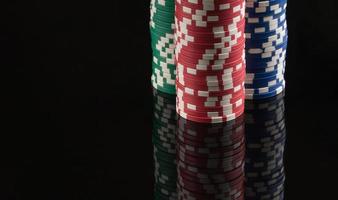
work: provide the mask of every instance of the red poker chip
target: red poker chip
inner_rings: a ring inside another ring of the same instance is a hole
[[[245,41],[243,38],[243,40],[234,45],[228,46],[230,47],[220,48],[213,48],[215,47],[209,48],[194,48],[187,43],[188,45],[183,44],[179,44],[179,40],[176,45],[179,45],[178,50],[176,57],[181,53],[186,56],[191,58],[200,59],[210,59],[214,58],[215,59],[219,58],[220,59],[229,54],[238,54],[236,53],[242,54],[243,49],[245,46]]]
[[[225,4],[229,4],[230,6],[228,7],[232,8],[241,4],[243,4],[244,0],[219,0],[214,2],[206,3],[201,0],[197,0],[199,1],[193,3],[187,0],[176,0],[176,7],[180,6],[180,7],[182,6],[193,9],[198,10],[203,10],[205,5],[206,6],[209,5],[208,7],[210,8],[211,5],[213,5],[214,9],[209,9],[208,8],[208,12],[219,13],[220,11],[220,13],[224,12],[224,8],[219,6]]]
[[[179,185],[191,191],[200,192],[202,192],[208,194],[218,193],[222,192],[222,193],[231,195],[233,193],[237,193],[235,192],[243,189],[244,185],[244,175],[242,175],[242,176],[229,182],[224,183],[220,184],[202,184],[189,181],[184,179],[180,176],[178,177],[178,181]]]
[[[182,191],[178,191],[178,199],[181,200],[211,200],[220,199],[224,199],[239,200],[244,198],[239,198],[240,196],[243,197],[244,189],[243,187],[243,191],[239,191],[235,194],[229,196],[228,194],[214,194],[210,195],[202,194],[198,194],[194,192],[191,192],[187,193]]]
[[[201,55],[206,56],[223,56],[233,52],[241,52],[245,46],[245,40],[243,36],[240,37],[242,38],[238,38],[230,42],[226,42],[212,43],[212,41],[206,42],[201,43],[200,41],[196,40],[192,42],[190,41],[186,41],[180,37],[176,38],[177,53],[176,55],[177,57],[177,54],[182,52],[189,57],[204,59],[206,59]],[[228,44],[231,43],[231,45]]]
[[[230,185],[227,183],[220,184],[204,185],[194,183],[186,181],[187,180],[180,180],[181,178],[180,176],[178,179],[178,184],[182,187],[192,192],[206,194],[221,194],[227,196],[233,196],[233,194],[235,194],[239,191],[243,191],[244,189],[244,179],[240,179],[239,183],[231,185]]]
[[[230,115],[219,117],[204,117],[194,116],[184,112],[185,111],[179,110],[181,109],[176,109],[178,114],[182,117],[186,119],[202,123],[221,123],[230,121],[242,115],[244,112],[244,105],[243,108],[239,111]]]
[[[238,199],[239,196],[243,195],[245,188],[243,187],[238,187],[236,192],[235,190],[233,194],[225,193],[218,193],[208,194],[204,193],[201,191],[195,192],[197,191],[191,191],[188,189],[187,189],[179,184],[177,184],[178,194],[180,200],[186,200],[184,199],[191,200],[191,199],[198,200],[206,200],[225,199]]]
[[[243,77],[245,80],[245,70],[243,69],[234,73],[228,74],[227,74],[220,76],[208,76],[204,77],[200,76],[187,75],[187,76],[178,74],[176,80],[182,84],[182,85],[189,84],[200,86],[216,87],[220,87],[224,85],[225,84],[234,83],[238,80],[243,80]]]
[[[201,49],[202,48],[197,49],[191,48],[191,46],[179,43],[180,39],[181,38],[177,38],[176,45],[178,49],[177,52],[178,53],[182,52],[180,51],[187,52],[187,54],[195,54],[202,55],[204,54],[209,55],[229,53],[233,51],[239,50],[243,50],[244,51],[245,44],[245,40],[244,39],[241,41],[237,42],[237,44],[233,45],[230,47],[224,47],[220,48],[216,47],[216,48],[213,46],[209,48]]]
[[[206,52],[216,50],[218,49],[205,49],[204,52],[200,51],[189,51],[192,50],[187,47],[181,47],[183,48],[177,47],[180,48],[176,54],[175,53],[176,62],[187,63],[185,64],[195,65],[199,64],[200,65],[213,65],[209,62],[211,62],[210,58],[219,58],[216,60],[214,60],[214,63],[220,65],[219,63],[223,64],[224,65],[230,65],[234,63],[238,63],[239,61],[243,61],[244,57],[243,56],[243,49],[244,45],[245,44],[241,45],[239,49],[231,48],[229,52],[221,53],[217,53],[211,54]],[[228,57],[223,57],[226,56]],[[233,57],[235,58],[230,58]]]
[[[176,19],[175,30],[176,37],[180,36],[186,38],[186,36],[189,36],[202,39],[206,39],[206,38],[210,39],[214,39],[233,35],[245,32],[245,22],[241,22],[236,26],[235,27],[217,26],[212,29],[210,28],[196,27],[190,26],[185,23],[181,22],[180,21]]]
[[[181,64],[194,65],[204,66],[219,65],[227,65],[233,68],[233,64],[238,64],[240,61],[241,63],[245,62],[243,54],[243,49],[241,49],[245,46],[243,44],[240,49],[236,49],[234,48],[229,51],[230,52],[220,53],[215,53],[213,54],[207,53],[209,49],[205,49],[204,52],[191,51],[187,51],[186,47],[179,49],[175,56],[176,62],[180,62]],[[223,70],[226,67],[222,67]],[[214,58],[214,60],[211,59]]]
[[[243,70],[245,73],[245,63],[243,63],[237,67],[244,66],[238,70],[233,71],[231,70],[226,71],[221,73],[217,73],[211,74],[212,73],[206,74],[198,73],[198,75],[196,75],[192,74],[198,71],[196,71],[188,73],[183,71],[183,72],[178,69],[177,72],[176,76],[179,82],[181,82],[187,80],[196,81],[198,85],[199,84],[213,86],[219,85],[231,79],[235,79],[243,73]]]
[[[178,46],[179,50],[176,55],[179,53],[180,53],[180,49],[182,49],[186,48],[191,51],[206,53],[205,51],[208,50],[221,49],[225,48],[223,49],[229,48],[229,50],[236,51],[234,50],[236,49],[232,47],[239,45],[243,45],[238,47],[242,48],[244,47],[244,43],[243,42],[245,41],[244,36],[242,36],[239,38],[235,41],[218,43],[212,44],[214,43],[206,43],[188,42],[182,42],[181,44],[181,40],[178,38],[176,42],[176,46]],[[230,53],[232,51],[228,52]]]
[[[243,26],[242,21],[245,20],[245,16],[243,11],[244,9],[243,8],[239,11],[235,13],[228,12],[228,14],[221,13],[223,14],[219,15],[212,15],[208,14],[208,16],[200,16],[188,14],[183,12],[177,7],[178,8],[176,11],[175,17],[178,22],[178,24],[185,27],[189,27],[193,29],[198,27],[198,30],[202,30],[199,28],[210,28],[216,26],[225,26],[223,27],[232,26],[236,26],[238,27]],[[196,17],[200,18],[201,19],[196,19]]]
[[[215,24],[209,23],[201,25],[197,24],[196,21],[183,21],[176,17],[175,18],[175,29],[181,33],[182,33],[194,36],[194,35],[205,36],[212,36],[210,35],[219,36],[225,34],[230,35],[228,34],[242,33],[245,29],[245,20],[243,19],[237,22],[233,21],[226,21],[221,23]]]
[[[220,123],[234,120],[242,115],[244,111],[244,106],[245,92],[244,88],[245,76],[245,37],[244,33],[245,29],[245,15],[244,17],[245,2],[241,0],[228,1],[224,0],[206,3],[203,1],[197,3],[193,3],[186,0],[182,1],[178,0],[175,5],[176,6],[175,19],[175,38],[176,48],[175,59],[177,66],[176,86],[177,92],[177,105],[176,109],[181,117],[190,120],[203,123]],[[183,150],[186,147],[179,147]]]
[[[180,161],[177,162],[177,167],[178,171],[184,171],[185,174],[189,175],[189,177],[195,177],[201,179],[209,179],[211,180],[216,178],[217,177],[224,177],[225,180],[228,177],[236,176],[236,174],[239,170],[239,174],[243,173],[244,169],[245,162],[243,161],[241,166],[232,169],[224,168],[211,169],[199,168]]]
[[[207,78],[195,78],[195,79],[191,77],[190,78],[182,76],[177,77],[177,82],[181,83],[179,84],[186,86],[191,85],[195,86],[193,88],[201,89],[206,88],[210,91],[215,89],[228,88],[229,84],[236,85],[241,84],[243,79],[245,79],[245,70],[242,70],[242,72],[221,77],[221,78],[216,77],[211,80],[204,80]]]
[[[175,16],[175,28],[184,33],[196,33],[201,35],[205,35],[216,34],[220,32],[229,32],[233,33],[237,32],[241,32],[244,30],[245,24],[245,18],[241,16],[239,16],[235,19],[223,20],[219,22],[201,22],[195,21],[191,19],[185,18],[180,18],[179,14]]]
[[[221,199],[225,199],[238,200],[238,196],[242,195],[243,197],[243,194],[239,191],[237,195],[237,193],[233,195],[222,194],[206,195],[198,194],[196,197],[196,193],[192,192],[193,193],[186,193],[180,192],[178,195],[178,199],[181,200],[192,200],[190,199],[197,200],[210,200]]]
[[[206,113],[210,114],[207,116],[220,116],[214,113],[218,113],[222,116],[227,113],[233,113],[241,109],[244,105],[245,96],[243,95],[242,97],[238,98],[238,100],[233,103],[228,103],[224,105],[216,107],[216,106],[210,107],[212,106],[197,105],[191,104],[193,103],[188,103],[181,99],[178,99],[180,102],[177,103],[177,107],[178,107],[185,112],[196,116],[205,116],[205,112]]]
[[[241,91],[244,87],[244,80],[235,80],[235,83],[234,83],[225,89],[221,91],[217,91],[207,90],[209,89],[204,90],[193,88],[187,87],[187,84],[183,85],[178,82],[176,82],[177,84],[177,90],[181,89],[183,92],[183,94],[186,94],[191,96],[204,97],[215,97],[219,96],[232,95],[239,91]]]
[[[181,59],[178,61],[176,61],[177,66],[178,70],[180,70],[182,71],[181,67],[184,67],[183,71],[188,71],[188,70],[196,72],[199,71],[199,73],[202,73],[210,75],[211,74],[215,75],[216,74],[222,73],[222,71],[227,70],[232,70],[237,69],[245,64],[245,59],[246,58],[242,57],[241,58],[231,62],[218,63],[214,64],[193,64],[188,61],[188,62],[183,59]]]
[[[223,84],[219,86],[208,86],[200,84],[198,85],[197,86],[198,82],[190,81],[186,79],[183,85],[182,82],[176,81],[176,84],[181,88],[188,88],[197,92],[197,91],[214,92],[218,92],[218,95],[220,92],[229,91],[229,93],[235,93],[237,88],[236,87],[237,85],[239,89],[241,84],[242,85],[244,83],[245,79],[245,74],[237,77],[237,78],[233,80],[229,80],[228,82],[224,81],[227,84]]]
[[[234,90],[233,89],[231,93],[224,94],[212,93],[211,92],[205,93],[195,94],[197,93],[191,94],[186,91],[183,91],[183,88],[177,88],[177,99],[175,100],[180,100],[182,99],[183,101],[190,102],[196,105],[209,106],[219,106],[219,107],[223,106],[227,103],[234,103],[240,98],[244,96],[244,84],[243,84],[236,86],[240,89]],[[210,94],[208,96],[204,95],[206,94]]]
[[[245,60],[243,58],[239,60],[235,61],[237,62],[229,63],[225,64],[227,65],[222,65],[222,69],[218,70],[202,70],[189,67],[191,65],[185,66],[183,66],[182,63],[178,64],[177,69],[177,76],[181,76],[181,75],[185,76],[198,77],[202,77],[204,78],[208,76],[213,76],[222,77],[222,76],[231,74],[239,72],[243,70],[245,70],[246,66]],[[210,67],[209,67],[210,69],[212,68]]]
[[[177,98],[176,96],[176,101],[180,101],[181,100],[185,102],[186,103],[191,104],[193,110],[194,105],[195,106],[200,107],[204,107],[208,108],[213,107],[218,107],[220,110],[228,104],[231,104],[238,103],[238,100],[242,99],[245,95],[244,93],[245,93],[243,84],[242,84],[235,87],[239,89],[232,90],[234,89],[230,90],[235,92],[233,92],[225,94],[221,94],[217,93],[214,95],[216,93],[212,92],[199,93],[198,94],[196,90],[194,90],[194,94],[191,94],[186,92],[182,92],[181,88],[177,88],[178,94]],[[205,94],[209,94],[206,98]],[[190,87],[189,90],[191,90]]]
[[[191,32],[191,31],[186,33],[182,32],[178,29],[176,29],[176,32],[174,36],[175,40],[178,41],[182,42],[184,44],[190,42],[194,42],[204,44],[212,43],[211,44],[219,43],[227,41],[234,41],[239,39],[237,38],[242,38],[241,42],[245,42],[243,40],[245,36],[244,31],[238,30],[240,31],[228,32],[219,32],[207,35],[206,34],[202,34]]]

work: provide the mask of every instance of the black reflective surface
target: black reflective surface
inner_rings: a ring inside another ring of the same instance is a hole
[[[1,97],[5,102],[0,106],[3,117],[2,130],[0,136],[1,157],[0,174],[0,199],[154,199],[154,167],[152,138],[153,116],[152,89],[150,85],[151,55],[148,27],[148,2],[140,1],[121,1],[79,2],[70,1],[66,2],[38,1],[1,1],[0,61],[3,72],[1,77],[2,83]],[[337,1],[329,0],[324,3],[319,1],[289,1],[288,8],[289,42],[286,68],[285,123],[287,134],[284,156],[285,182],[284,199],[336,199],[338,158],[338,134],[337,114],[338,110],[337,55],[338,38],[336,34],[338,25],[336,8]]]
[[[284,168],[284,155],[286,138],[284,94],[268,99],[256,101],[246,101],[246,114],[235,120],[219,124],[206,124],[189,121],[177,116],[175,110],[175,96],[168,95],[154,90],[153,94],[154,102],[153,129],[154,167],[154,199],[161,199],[284,199],[286,174]]]

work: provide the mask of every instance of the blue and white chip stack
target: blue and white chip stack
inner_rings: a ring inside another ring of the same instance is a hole
[[[247,71],[245,84],[246,88],[246,99],[261,99],[275,96],[283,91],[285,87],[284,73],[285,71],[287,43],[287,27],[286,16],[287,0],[246,0],[246,26],[245,30],[246,34],[246,57]]]

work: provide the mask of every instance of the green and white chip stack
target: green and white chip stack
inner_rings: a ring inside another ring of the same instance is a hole
[[[163,92],[171,94],[175,94],[176,92],[175,88],[176,74],[176,70],[174,52],[175,47],[174,38],[174,33],[175,23],[174,19],[175,13],[175,0],[151,0],[150,9],[150,25],[151,41],[153,57],[152,64],[152,76],[151,78],[153,87]]]

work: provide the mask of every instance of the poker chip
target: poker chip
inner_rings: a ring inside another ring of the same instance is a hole
[[[269,98],[277,95],[285,89],[286,84],[284,78],[288,36],[287,31],[286,13],[287,1],[285,0],[266,0],[262,1],[256,0],[246,0],[245,20],[246,18],[245,34],[246,38],[245,43],[245,47],[247,74],[245,82],[246,99],[260,99]]]
[[[175,139],[177,117],[175,107],[175,96],[158,91],[154,89],[153,92],[153,120],[152,141],[153,145],[154,171],[155,182],[154,189],[154,195],[155,199],[177,199],[178,196],[176,186],[177,181],[176,148],[176,137]]]
[[[178,114],[185,119],[201,123],[220,123],[233,120],[241,116],[244,111],[246,64],[244,46],[245,48],[245,0],[239,0],[203,1],[201,0],[175,0],[175,30],[174,37],[175,45],[176,83],[176,109]],[[271,48],[271,56],[275,56],[278,61],[280,48],[273,51]],[[164,82],[161,78],[155,79],[153,80],[159,80],[160,84]],[[270,31],[274,30],[274,27],[268,27]]]
[[[163,92],[171,94],[175,94],[175,81],[176,71],[174,49],[175,51],[174,34],[174,27],[175,29],[174,20],[175,4],[174,0],[151,0],[150,7],[150,26],[151,44],[153,56],[152,67],[152,72],[151,81],[154,88]]]
[[[283,92],[278,95],[267,99],[251,100],[247,100],[245,112],[246,117],[245,122],[246,147],[245,168],[245,199],[253,200],[260,199],[271,199],[282,200],[284,196],[284,188],[285,176],[283,160],[284,154],[284,149],[286,138],[286,132],[284,120],[284,94]]]
[[[212,200],[215,199],[244,199],[244,182],[245,146],[244,123],[244,116],[242,115],[234,120],[224,123],[211,124],[194,122],[181,117],[178,118],[176,139],[177,159],[177,173],[178,177],[177,182],[178,199]]]

